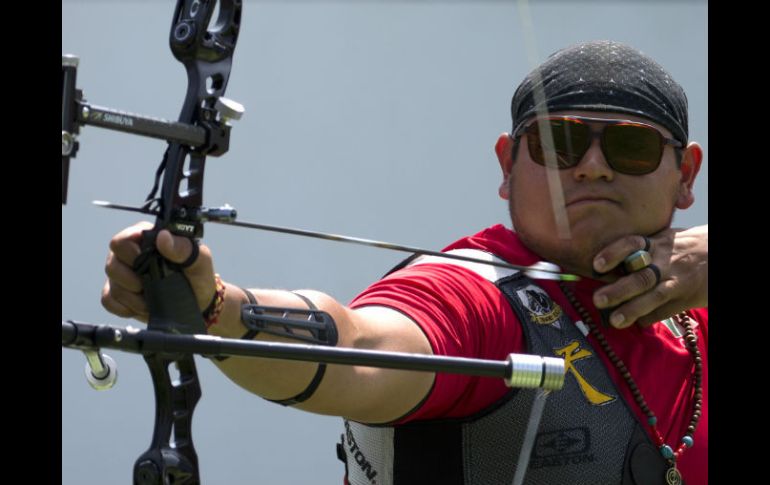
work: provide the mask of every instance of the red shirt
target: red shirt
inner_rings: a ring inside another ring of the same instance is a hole
[[[352,301],[351,308],[376,305],[390,307],[409,316],[425,333],[435,354],[483,359],[504,360],[508,354],[525,352],[525,340],[520,324],[504,295],[492,283],[470,270],[455,265],[427,263],[401,269],[373,284]],[[602,326],[602,331],[614,352],[623,360],[649,407],[657,417],[657,427],[668,445],[677,450],[692,415],[692,386],[693,360],[681,337],[677,337],[662,323],[644,329],[635,325],[623,330]],[[427,419],[469,416],[497,402],[508,390],[502,380],[441,373],[436,375],[434,386],[422,404],[398,423]],[[708,426],[708,370],[707,365],[708,309],[689,310],[690,315],[697,323],[698,346],[703,359],[702,382],[703,391],[702,412],[694,437],[694,447],[685,450],[677,465],[689,485],[707,484]],[[513,264],[531,265],[542,259],[522,244],[515,233],[501,225],[496,225],[454,243],[443,250],[470,248],[490,252]],[[647,418],[636,405],[628,386],[593,337],[589,336],[589,340],[642,425],[648,431]],[[603,283],[585,278],[574,284],[573,291],[596,323],[601,321],[592,301],[592,295]],[[554,281],[538,280],[538,284],[575,320],[582,320]]]

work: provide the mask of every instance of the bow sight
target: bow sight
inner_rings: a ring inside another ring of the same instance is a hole
[[[62,55],[62,204],[66,204],[70,159],[75,158],[79,147],[77,136],[82,125],[89,125],[161,139],[186,147],[185,151],[194,155],[193,159],[207,155],[218,156],[227,152],[229,147],[230,119],[239,120],[244,112],[243,106],[222,96],[226,87],[240,21],[241,1],[223,1],[214,31],[206,30],[215,2],[188,1],[180,0],[176,8],[170,38],[171,49],[177,59],[185,65],[188,75],[188,91],[178,123],[87,103],[76,83],[79,57],[68,54]],[[188,175],[203,176],[202,172]]]

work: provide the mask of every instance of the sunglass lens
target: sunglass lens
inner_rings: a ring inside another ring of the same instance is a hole
[[[603,149],[608,162],[615,171],[630,175],[638,175],[650,173],[657,169],[661,160],[663,145],[661,134],[652,128],[630,124],[608,125],[604,131],[604,135],[602,139]]]
[[[527,131],[527,141],[531,158],[537,163],[546,166],[550,163],[549,157],[554,160],[559,168],[568,168],[577,165],[590,144],[590,130],[588,126],[574,120],[563,119],[565,120],[548,120],[546,125],[549,133],[543,133],[540,129],[540,122],[533,123]]]

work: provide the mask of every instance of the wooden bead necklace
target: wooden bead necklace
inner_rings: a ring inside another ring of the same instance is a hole
[[[702,398],[702,358],[697,345],[697,337],[694,332],[692,320],[684,311],[672,318],[685,329],[684,337],[685,345],[692,356],[695,364],[693,378],[695,391],[693,410],[687,431],[681,439],[679,447],[674,451],[664,440],[657,427],[657,417],[650,409],[623,361],[617,356],[598,327],[585,309],[572,292],[564,283],[560,283],[560,287],[572,305],[587,325],[609,359],[615,366],[626,383],[640,409],[647,417],[647,423],[654,441],[663,457],[669,465],[665,477],[668,485],[682,485],[682,477],[676,466],[676,461],[684,453],[685,449],[692,447],[694,443],[693,437],[701,414]]]

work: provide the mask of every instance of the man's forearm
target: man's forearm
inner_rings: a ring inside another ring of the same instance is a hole
[[[309,399],[294,406],[299,409],[321,414],[344,416],[362,422],[380,423],[396,419],[412,409],[425,397],[433,383],[434,374],[430,373],[366,367],[328,364],[320,384]],[[320,310],[327,312],[335,322],[338,336],[337,346],[341,347],[431,354],[430,343],[417,325],[404,315],[394,310],[381,307],[370,307],[360,310],[351,310],[324,293],[308,290],[299,291]],[[231,357],[223,361],[213,360],[219,369],[238,385],[249,391],[268,399],[277,400],[292,398],[306,390],[316,375],[320,364],[286,360],[244,357]],[[242,289],[226,283],[224,308],[218,322],[209,329],[210,334],[230,338],[241,338],[248,330],[241,321],[241,306],[250,302]],[[267,306],[308,309],[306,302],[295,293],[282,290],[248,290],[255,296],[259,305]],[[297,343],[298,340],[261,333],[253,339],[258,340]]]
[[[305,389],[314,377],[318,367],[316,363],[271,359],[233,356],[223,361],[212,360],[232,381],[249,391],[269,399],[286,399],[297,395]],[[250,303],[247,297],[239,287],[226,283],[225,302],[218,322],[209,329],[210,334],[228,338],[241,338],[248,330],[241,320],[241,306]],[[259,305],[303,309],[309,308],[304,300],[292,292],[281,290],[248,290],[254,295]],[[334,305],[338,307],[332,311],[339,316],[334,323],[342,327],[339,338],[350,345],[351,333],[345,317],[342,322],[335,322],[347,312],[341,305],[330,298],[324,298],[325,306]],[[259,333],[254,340],[296,343],[300,340]]]

